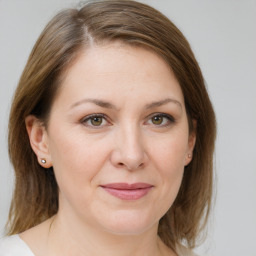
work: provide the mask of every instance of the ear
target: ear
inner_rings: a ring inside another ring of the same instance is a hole
[[[191,131],[190,132],[188,140],[187,155],[185,161],[185,166],[186,166],[192,161],[193,155],[193,151],[195,146],[196,140],[197,123],[195,119],[192,120],[193,126],[193,130]]]
[[[37,156],[37,157],[39,164],[45,168],[50,168],[52,165],[51,156],[50,156],[48,140],[48,135],[44,125],[35,117],[35,116],[31,115],[27,117],[26,116],[25,122],[30,142],[30,144],[34,152]]]

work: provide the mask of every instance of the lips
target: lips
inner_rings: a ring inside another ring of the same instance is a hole
[[[153,185],[145,183],[135,183],[131,184],[123,183],[113,183],[109,184],[106,184],[101,186],[104,190],[113,196],[123,200],[137,200],[145,196],[153,187]]]

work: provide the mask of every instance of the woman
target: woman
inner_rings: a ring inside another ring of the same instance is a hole
[[[72,9],[63,11],[53,18],[42,33],[33,49],[23,73],[14,97],[9,124],[9,151],[16,175],[16,184],[8,221],[8,236],[0,244],[0,255],[186,255],[192,255],[199,234],[205,226],[211,205],[212,187],[212,160],[215,136],[215,118],[200,69],[186,39],[170,20],[154,9],[138,2],[109,0],[111,1],[93,1],[78,10]]]

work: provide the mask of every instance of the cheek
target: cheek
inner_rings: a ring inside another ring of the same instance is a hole
[[[163,214],[167,211],[173,203],[176,197],[180,187],[182,181],[184,170],[184,162],[186,157],[187,147],[187,140],[186,133],[182,133],[177,136],[169,136],[164,139],[160,139],[161,143],[157,143],[157,146],[152,147],[150,155],[151,154],[155,168],[158,172],[160,178],[159,185],[159,190],[161,194],[159,198],[159,206],[163,208]]]
[[[60,131],[51,139],[50,148],[50,152],[52,159],[53,166],[58,184],[62,193],[67,193],[77,195],[81,194],[82,190],[87,196],[90,196],[90,188],[93,186],[92,181],[101,169],[108,157],[108,149],[107,147],[108,143],[101,143],[100,147],[96,141],[90,137],[86,136],[82,133],[69,133],[66,131]]]
[[[179,132],[179,133],[172,134],[168,135],[163,138],[158,139],[158,141],[154,140],[155,141],[150,143],[155,146],[152,146],[150,150],[150,154],[155,164],[159,170],[167,175],[172,175],[173,172],[178,172],[178,170],[183,170],[185,165],[185,158],[186,160],[188,142],[186,133]]]
[[[170,197],[176,196],[180,186],[184,171],[184,163],[183,165],[184,157],[184,152],[183,148],[174,147],[176,145],[171,144],[169,147],[164,150],[163,150],[161,156],[159,153],[159,162],[158,160],[159,167],[158,169],[160,173],[162,180],[163,192],[169,194]]]

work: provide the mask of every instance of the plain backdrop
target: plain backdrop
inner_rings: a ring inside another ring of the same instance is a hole
[[[199,255],[232,256],[256,256],[256,115],[256,0],[149,0],[143,1],[157,8],[169,17],[180,29],[184,33],[191,45],[202,69],[217,116],[218,128],[218,134],[216,148],[217,198],[215,208],[209,226],[209,234],[205,243],[198,249]],[[0,236],[4,235],[4,226],[7,218],[13,186],[13,171],[8,159],[7,138],[7,131],[9,110],[13,93],[32,47],[44,27],[51,17],[62,8],[75,7],[79,1],[69,0],[0,0]]]

